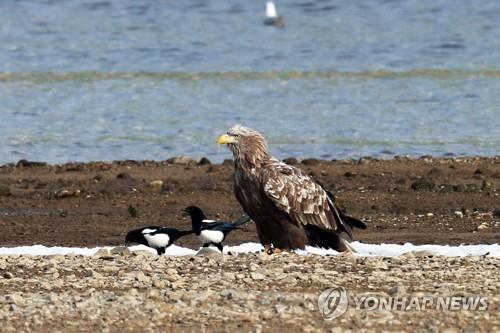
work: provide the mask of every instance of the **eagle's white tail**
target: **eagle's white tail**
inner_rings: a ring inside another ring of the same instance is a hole
[[[340,236],[341,242],[346,248],[348,252],[354,253],[358,253],[352,246],[349,241],[348,241],[345,239],[341,237]]]

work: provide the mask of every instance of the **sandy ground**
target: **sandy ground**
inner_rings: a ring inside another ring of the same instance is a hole
[[[355,258],[350,255],[322,257],[291,254],[276,255],[200,256],[178,258],[150,255],[146,253],[131,254],[118,249],[115,254],[103,253],[92,257],[70,256],[35,257],[25,256],[0,256],[0,322],[3,332],[39,331],[43,332],[202,331],[314,331],[443,331],[452,332],[499,331],[499,258],[486,257],[448,258],[416,253],[394,258]],[[151,224],[187,229],[191,223],[181,212],[182,208],[194,204],[201,206],[210,217],[236,219],[242,212],[232,193],[232,165],[199,164],[187,158],[161,162],[128,162],[51,165],[40,165],[22,161],[17,164],[0,167],[0,246],[30,245],[34,244],[74,246],[117,245],[123,244],[126,231]],[[437,159],[427,157],[416,160],[402,159],[378,161],[368,159],[330,162],[311,159],[298,164],[334,192],[341,207],[368,224],[367,230],[355,232],[355,238],[364,242],[457,244],[496,243],[500,242],[500,159],[459,158]],[[317,305],[318,294],[333,286],[345,286],[351,296],[461,296],[480,295],[488,301],[488,309],[483,311],[446,311],[433,309],[402,311],[373,311],[349,308],[346,314],[332,321],[323,320]],[[254,226],[250,225],[229,236],[228,244],[257,241]],[[198,249],[200,243],[189,235],[177,244]]]

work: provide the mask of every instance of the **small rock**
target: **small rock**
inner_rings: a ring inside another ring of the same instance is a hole
[[[25,159],[21,159],[16,163],[16,167],[30,167],[45,166],[48,164],[44,162],[30,161],[29,161]]]
[[[453,188],[455,192],[459,192],[459,193],[467,191],[466,190],[466,186],[463,184],[457,184],[459,185],[454,185]]]
[[[158,299],[160,296],[160,291],[157,289],[153,289],[149,291],[146,295],[147,298],[154,299]]]
[[[224,298],[229,299],[229,300],[233,298],[233,291],[229,289],[223,289],[222,291],[221,289],[220,295]]]
[[[369,266],[378,269],[383,270],[387,270],[389,269],[388,265],[384,261],[380,259],[381,260],[376,260],[372,262],[371,261]]]
[[[123,172],[119,173],[116,177],[116,179],[127,180],[132,179],[131,175],[125,172]]]
[[[103,257],[110,256],[111,254],[109,250],[105,248],[102,248],[98,250],[94,255],[96,257]]]
[[[186,156],[181,156],[179,157],[175,157],[167,159],[167,162],[171,164],[186,165],[192,164],[196,164],[196,161]]]
[[[454,212],[455,216],[456,216],[460,218],[463,218],[464,216],[464,214],[460,211],[456,211]]]
[[[8,279],[12,279],[14,277],[12,273],[10,272],[4,272],[2,276],[4,277],[2,278]]]
[[[104,176],[100,174],[98,174],[92,179],[96,182],[100,182],[104,180]]]
[[[22,304],[23,302],[23,297],[18,294],[9,294],[7,295],[6,295],[5,299],[10,303],[18,304]]]
[[[251,271],[250,276],[253,280],[263,280],[267,277],[265,275],[259,272],[252,272]]]
[[[366,157],[361,157],[358,161],[357,163],[360,165],[365,165],[371,163],[372,159],[372,158],[368,156]]]
[[[397,258],[411,259],[416,257],[413,251],[409,251],[411,252],[407,252],[402,254]]]
[[[142,283],[147,283],[149,282],[149,278],[145,276],[145,274],[141,271],[139,271],[135,273],[135,280]]]
[[[483,180],[481,187],[481,188],[483,191],[488,190],[490,190],[494,188],[494,184],[493,183],[489,181]]]
[[[405,295],[407,294],[407,290],[405,286],[398,283],[399,284],[395,284],[395,285],[388,289],[387,293],[391,296],[399,295],[400,296]]]
[[[211,162],[208,158],[204,157],[202,157],[198,163],[198,165],[209,165],[213,164]]]
[[[154,180],[149,183],[150,187],[152,188],[154,192],[159,193],[161,193],[163,189],[164,182],[161,180]]]
[[[295,158],[291,157],[289,158],[283,159],[283,162],[290,165],[294,165],[299,164],[298,160]]]
[[[443,174],[443,170],[437,167],[432,167],[430,171],[427,173],[430,175],[434,175],[436,176],[441,175]]]
[[[489,173],[489,170],[487,168],[483,167],[478,167],[480,168],[476,169],[474,173],[476,174],[485,175]]]
[[[136,216],[137,218],[137,209],[131,205],[129,205],[127,209],[127,211],[131,217],[135,218]]]
[[[478,232],[480,230],[482,230],[490,228],[489,224],[486,222],[484,222],[480,224],[477,228]]]
[[[0,196],[10,196],[11,194],[11,192],[9,186],[5,185],[0,185]]]
[[[81,191],[77,189],[78,190],[73,190],[63,189],[56,192],[55,195],[56,198],[61,198],[74,197],[79,195]]]
[[[453,328],[446,328],[440,332],[445,333],[458,333],[459,331],[457,329]]]
[[[130,248],[122,246],[118,246],[111,249],[110,252],[112,254],[129,255],[131,254]]]
[[[213,247],[202,247],[196,254],[196,255],[205,256],[218,256],[222,255],[220,251],[217,249]]]
[[[471,192],[477,192],[479,190],[479,186],[475,184],[467,184],[466,187],[466,191]]]
[[[411,184],[411,188],[416,191],[431,191],[435,189],[436,188],[436,184],[431,180],[427,179],[420,179],[415,181]]]
[[[399,185],[403,185],[406,184],[407,180],[408,179],[403,178],[399,178],[394,182]]]
[[[162,280],[154,280],[153,283],[153,287],[160,289],[164,289],[166,287],[166,283]]]
[[[135,250],[137,251],[132,251],[132,255],[138,257],[157,257],[157,253],[152,251],[146,250]]]
[[[423,257],[434,256],[435,254],[435,253],[429,250],[419,250],[417,251],[411,251],[414,255],[416,257]]]
[[[303,160],[300,162],[304,165],[316,165],[320,163],[321,162],[317,159],[313,158],[308,158]]]
[[[83,276],[86,277],[92,277],[94,275],[94,271],[90,269],[88,270],[84,270],[83,272]]]

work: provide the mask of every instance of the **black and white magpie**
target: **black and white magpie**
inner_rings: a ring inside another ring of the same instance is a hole
[[[164,254],[167,247],[171,245],[178,239],[183,236],[194,233],[193,229],[184,231],[173,228],[169,228],[153,226],[148,226],[150,227],[141,228],[133,230],[127,233],[126,240],[126,245],[136,244],[140,244],[145,245],[154,249],[157,251],[158,255]]]
[[[201,241],[204,248],[212,245],[216,246],[222,253],[223,247],[222,243],[230,232],[235,229],[252,220],[246,215],[244,215],[239,219],[233,223],[229,222],[211,220],[207,219],[202,210],[196,206],[189,206],[183,210],[188,213],[191,218],[193,231]]]

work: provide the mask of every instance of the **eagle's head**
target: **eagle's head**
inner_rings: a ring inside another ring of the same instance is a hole
[[[231,127],[226,134],[220,136],[217,141],[220,144],[226,144],[232,152],[236,161],[243,161],[252,165],[255,165],[264,160],[270,158],[270,154],[268,152],[267,143],[265,139],[261,134],[254,130],[237,124]]]

